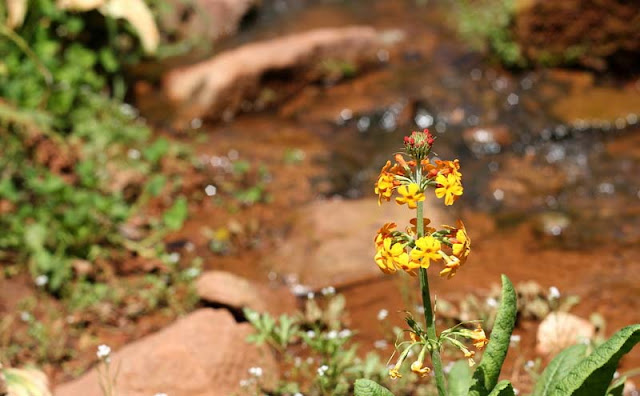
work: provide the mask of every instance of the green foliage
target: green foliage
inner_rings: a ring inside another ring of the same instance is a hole
[[[506,380],[503,380],[498,383],[489,394],[489,396],[515,396],[514,390],[510,382]]]
[[[181,196],[174,202],[173,206],[166,211],[163,216],[163,221],[166,227],[171,230],[177,230],[181,228],[183,224],[187,217],[188,211],[187,202],[186,198]]]
[[[393,396],[393,394],[386,388],[379,385],[375,382],[367,379],[358,379],[355,383],[355,387],[354,392],[355,396]]]
[[[576,365],[554,386],[549,394],[553,396],[572,396],[605,395],[608,387],[612,379],[619,361],[622,356],[630,351],[636,344],[640,342],[640,324],[624,327],[604,343],[599,346],[586,358],[581,361]]]
[[[488,47],[505,65],[513,67],[521,67],[526,66],[526,61],[521,52],[520,48],[512,36],[511,27],[514,11],[514,0],[482,1],[475,1],[465,0],[458,3],[458,31],[473,45],[480,48]]]
[[[509,349],[510,339],[515,323],[517,311],[517,299],[514,287],[508,278],[502,274],[502,298],[500,306],[493,329],[491,333],[490,340],[484,353],[481,361],[473,374],[473,382],[468,395],[475,396],[484,396],[489,394],[497,384],[501,369]]]
[[[567,348],[556,355],[543,372],[537,382],[532,396],[549,396],[552,390],[576,364],[586,356],[587,346],[583,344],[579,344]]]
[[[71,13],[58,8],[54,0],[31,0],[25,22],[14,31],[5,26],[4,14],[0,12],[0,135],[3,144],[0,160],[0,205],[3,209],[0,218],[0,228],[9,232],[0,233],[0,259],[11,262],[25,262],[34,278],[52,292],[66,296],[65,287],[73,277],[72,261],[108,259],[128,248],[136,249],[119,230],[134,213],[139,217],[148,196],[158,196],[167,183],[167,177],[162,174],[162,158],[175,155],[168,141],[161,138],[148,145],[150,130],[139,120],[135,110],[122,102],[125,91],[123,67],[140,59],[141,54],[125,24],[93,13]],[[151,231],[161,233],[180,228],[186,216],[186,199],[180,198]],[[143,190],[136,181],[149,180]],[[140,156],[135,147],[145,147]],[[152,249],[158,255],[163,249]]]
[[[623,396],[624,387],[627,377],[620,377],[616,383],[612,384],[607,391],[607,396]]]
[[[461,360],[454,363],[449,373],[447,382],[449,394],[451,396],[467,396],[469,388],[470,388],[472,379],[472,372],[466,360]]]
[[[243,313],[256,332],[249,337],[248,341],[271,346],[276,352],[279,360],[289,367],[287,380],[280,383],[272,395],[288,395],[298,392],[311,396],[323,395],[346,396],[354,393],[353,385],[356,379],[364,378],[379,382],[391,387],[400,394],[408,394],[416,389],[416,377],[409,373],[399,381],[389,382],[387,364],[376,353],[370,353],[363,359],[357,356],[357,345],[352,343],[352,332],[344,327],[341,318],[344,314],[344,298],[340,295],[324,298],[316,298],[308,300],[304,312],[293,315],[283,315],[276,319],[268,313],[260,314],[254,311],[245,309]],[[302,354],[299,346],[301,342],[307,346]]]

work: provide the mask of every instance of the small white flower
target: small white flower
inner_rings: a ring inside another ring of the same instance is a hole
[[[169,254],[168,258],[170,262],[175,264],[176,262],[177,264],[180,259],[180,254],[176,252],[171,252],[173,253]]]
[[[516,396],[517,395],[519,394],[519,390],[517,388],[513,388],[513,392]]]
[[[23,322],[27,322],[32,319],[32,315],[29,312],[23,311],[20,314],[20,318]]]
[[[153,396],[169,396],[165,393],[157,393]]]
[[[311,339],[315,337],[315,335],[316,335],[314,331],[310,330],[309,329],[306,333],[307,337]]]
[[[205,189],[205,192],[207,196],[212,196],[216,195],[217,191],[217,188],[213,185],[209,184],[211,185],[207,185]]]
[[[521,336],[519,335],[511,335],[510,339],[510,343],[514,345],[517,345],[521,340]]]
[[[560,292],[558,288],[554,286],[553,286],[549,288],[549,298],[552,299],[556,299],[560,298]]]
[[[486,299],[486,303],[489,307],[494,308],[495,308],[498,306],[498,302],[496,298],[491,297]]]
[[[248,371],[250,375],[254,376],[255,377],[261,377],[263,373],[263,369],[260,367],[251,367]]]
[[[388,315],[388,310],[384,309],[382,309],[378,312],[377,317],[377,319],[380,321],[384,320]]]
[[[339,337],[342,338],[346,338],[352,335],[352,331],[348,329],[342,329],[338,334]]]
[[[324,376],[327,371],[330,368],[326,365],[321,365],[317,370],[318,375],[320,376]]]
[[[336,293],[336,289],[332,286],[329,286],[322,289],[321,292],[323,296],[328,296],[333,295]]]
[[[326,336],[327,339],[336,339],[338,335],[338,332],[334,330],[332,330],[328,332]]]
[[[291,292],[292,290],[293,294],[299,297],[307,294],[308,292],[309,294],[309,289],[307,286],[299,284],[295,284],[291,287]]]
[[[239,381],[240,388],[241,387],[247,387],[249,386],[251,382],[250,381],[246,379],[243,379]]]
[[[111,348],[108,346],[104,344],[98,346],[96,355],[99,359],[103,360],[107,360],[109,357],[111,353]]]
[[[315,296],[313,292],[308,292],[307,295],[307,299],[312,300],[313,300]]]
[[[376,340],[374,343],[374,347],[378,349],[386,349],[388,346],[388,342],[384,339],[379,339],[381,340]]]
[[[531,369],[529,368],[533,368],[535,365],[535,364],[533,360],[529,360],[525,363],[525,367]]]
[[[138,160],[141,156],[141,154],[139,150],[135,149],[129,149],[127,153],[128,157],[133,160]]]
[[[292,396],[304,396],[302,393],[298,392],[297,392]]]
[[[40,287],[44,286],[48,283],[49,279],[47,275],[40,275],[35,278],[35,284]]]
[[[199,268],[195,267],[190,267],[185,271],[185,275],[190,278],[195,278],[199,276],[201,271],[200,270]]]

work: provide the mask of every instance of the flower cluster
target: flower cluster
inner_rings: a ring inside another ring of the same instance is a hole
[[[411,226],[404,231],[398,231],[396,223],[386,223],[375,236],[375,262],[383,272],[389,274],[402,269],[413,276],[419,268],[428,269],[432,262],[439,262],[445,265],[439,274],[450,279],[466,261],[470,251],[470,239],[463,224],[460,220],[456,227],[446,226],[439,230],[429,226],[430,220],[424,217],[422,230],[417,230],[418,219],[411,220]],[[404,138],[405,153],[396,154],[394,165],[388,160],[382,169],[375,186],[379,204],[384,200],[389,202],[395,191],[397,204],[404,205],[411,209],[417,209],[419,204],[425,200],[425,190],[429,187],[434,187],[436,197],[443,198],[445,205],[452,205],[463,193],[459,161],[430,160],[429,156],[435,139],[426,129],[422,132],[415,132]]]
[[[374,259],[379,268],[385,273],[390,274],[402,269],[414,277],[418,268],[429,268],[432,262],[444,262],[444,268],[440,272],[441,276],[453,277],[460,266],[465,263],[470,252],[470,240],[463,223],[459,221],[457,227],[445,226],[440,230],[429,227],[430,221],[427,217],[423,219],[423,229],[419,237],[416,227],[417,219],[413,218],[410,226],[404,231],[398,231],[396,223],[387,223],[382,226],[375,237],[376,253]]]
[[[445,205],[450,206],[463,194],[459,161],[430,160],[429,157],[434,141],[433,137],[426,128],[423,132],[413,132],[411,136],[405,138],[405,153],[395,155],[395,165],[388,161],[382,168],[374,189],[380,204],[383,200],[390,201],[394,191],[398,194],[396,202],[401,205],[405,204],[412,209],[417,208],[417,203],[425,200],[424,192],[428,186],[435,188],[435,195],[439,198],[444,198]],[[405,154],[409,157],[408,161],[404,158]]]

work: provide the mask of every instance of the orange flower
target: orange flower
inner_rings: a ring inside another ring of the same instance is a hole
[[[410,220],[411,227],[407,227],[406,232],[411,236],[416,236],[417,234],[417,218],[414,218]],[[436,231],[434,227],[428,227],[429,222],[430,224],[430,219],[427,218],[423,218],[423,234],[421,235],[428,235]]]
[[[377,248],[382,246],[383,245],[383,241],[385,238],[389,238],[395,230],[396,228],[396,224],[392,222],[388,223],[385,223],[378,231],[374,239],[375,244]]]
[[[400,183],[395,180],[395,176],[388,171],[391,167],[391,162],[388,160],[381,170],[379,177],[375,185],[374,191],[378,196],[378,203],[380,206],[382,199],[389,201],[393,193],[393,191],[396,187]]]
[[[472,331],[471,339],[473,340],[473,344],[476,348],[480,350],[484,348],[488,343],[489,342],[484,331],[479,324],[476,329]]]
[[[445,268],[438,274],[443,277],[446,276],[448,280],[455,276],[461,264],[459,259],[454,256],[452,257],[448,255],[441,251],[440,250],[440,255],[445,261]]]

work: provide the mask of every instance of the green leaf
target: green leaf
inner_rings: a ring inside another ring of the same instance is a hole
[[[620,378],[615,382],[615,383],[611,385],[607,391],[607,396],[623,396],[624,387],[627,377],[625,376]]]
[[[171,230],[177,230],[181,228],[183,224],[187,217],[188,211],[187,202],[186,198],[181,196],[175,202],[173,206],[166,211],[163,216],[163,221],[167,228]]]
[[[507,380],[503,380],[498,383],[489,394],[489,396],[515,396],[515,392],[513,388],[511,383]]]
[[[144,158],[153,164],[158,163],[160,159],[168,153],[170,146],[169,141],[163,138],[159,138],[152,144],[143,150],[143,154]]]
[[[546,368],[537,382],[532,396],[549,396],[551,391],[577,363],[586,356],[587,346],[583,344],[579,344],[568,347],[555,356]]]
[[[483,355],[482,360],[473,374],[473,378],[472,385],[469,392],[469,396],[486,396],[497,384],[501,369],[509,348],[510,339],[515,323],[517,311],[517,297],[513,286],[510,280],[504,275],[502,275],[502,300],[486,350]]]
[[[393,396],[393,394],[386,388],[380,385],[373,381],[366,379],[358,379],[355,383],[354,396]]]
[[[550,394],[552,396],[577,396],[604,395],[616,369],[618,362],[622,356],[631,350],[640,340],[640,324],[635,324],[622,329],[615,334],[608,340],[595,349],[588,357],[579,363],[555,386]]]
[[[465,360],[460,360],[453,365],[449,373],[448,378],[449,396],[467,396],[472,380],[472,373],[467,361]]]

